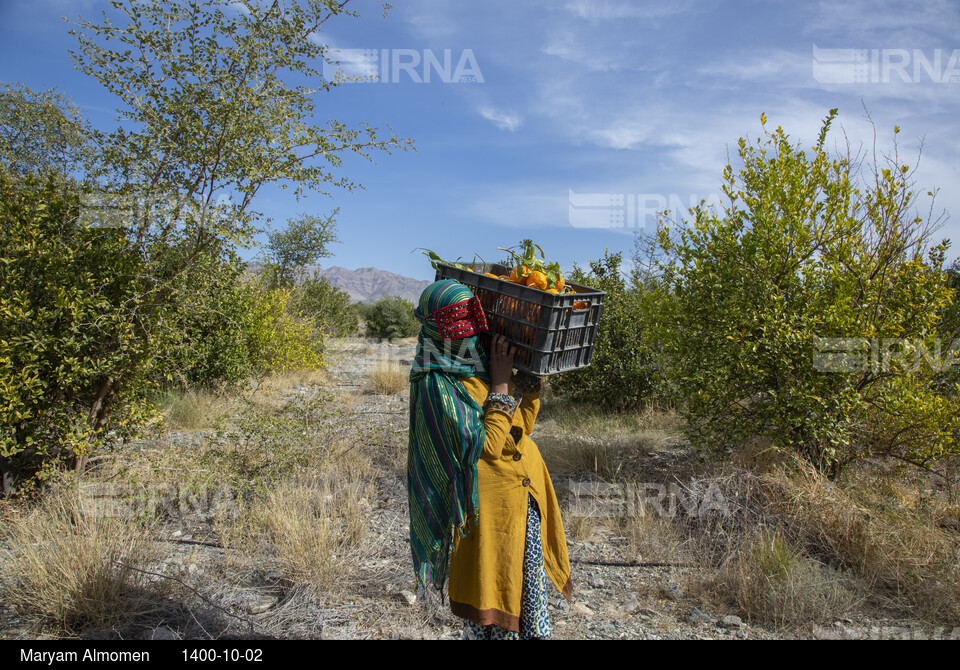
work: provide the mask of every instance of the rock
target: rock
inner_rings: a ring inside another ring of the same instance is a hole
[[[402,602],[404,602],[408,605],[414,605],[417,600],[417,596],[413,593],[408,590],[401,590],[398,594]]]
[[[636,597],[632,597],[624,603],[619,606],[618,610],[621,612],[632,615],[637,613],[641,609]]]
[[[668,599],[675,602],[679,601],[682,597],[682,590],[679,584],[675,583],[669,583],[663,590],[664,596]]]
[[[571,607],[571,612],[580,615],[590,617],[594,615],[594,611],[586,605],[582,603],[574,603]]]
[[[717,624],[720,628],[729,629],[738,629],[743,627],[743,623],[740,617],[733,615],[729,615],[723,617]]]
[[[162,626],[153,631],[149,639],[154,640],[179,640],[180,636],[175,632],[169,628],[164,626]]]
[[[269,610],[277,604],[277,598],[270,596],[266,596],[255,602],[254,602],[247,606],[247,612],[252,615],[261,614]]]
[[[813,630],[813,634],[816,639],[846,640],[861,639],[862,635],[857,630],[850,628],[839,621],[828,627],[822,627],[818,625],[814,625]]]
[[[691,623],[700,624],[708,624],[713,622],[712,618],[701,610],[697,608],[693,608],[689,615],[689,619]]]
[[[555,606],[558,610],[566,612],[566,611],[570,611],[571,607],[570,603],[564,598],[560,598],[557,602]]]
[[[604,588],[605,584],[604,580],[600,578],[595,578],[597,579],[592,579],[588,581],[589,585],[594,588]]]
[[[643,618],[647,618],[648,619],[657,616],[657,612],[653,610],[646,608],[642,608],[638,610],[638,614]]]

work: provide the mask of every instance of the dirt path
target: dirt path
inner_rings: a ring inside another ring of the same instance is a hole
[[[374,455],[376,494],[371,507],[365,552],[353,577],[318,599],[267,569],[252,569],[239,575],[229,569],[230,556],[208,522],[188,518],[169,520],[157,530],[164,552],[151,579],[175,579],[182,587],[183,606],[145,628],[88,632],[89,638],[141,637],[190,638],[261,637],[345,639],[455,639],[461,636],[462,624],[434,594],[415,595],[409,550],[404,466],[407,423],[407,393],[387,396],[366,392],[366,375],[380,364],[409,366],[415,347],[411,341],[395,344],[347,340],[333,343],[327,355],[336,390],[350,397],[352,420],[377,427],[381,452]],[[937,637],[938,632],[891,622],[845,620],[826,627],[811,626],[777,631],[744,622],[732,612],[702,602],[691,587],[696,581],[696,569],[677,565],[639,565],[648,559],[631,554],[629,541],[601,525],[585,535],[573,527],[573,516],[567,514],[573,501],[562,498],[574,584],[574,600],[571,606],[557,592],[551,597],[550,611],[556,639],[759,639],[799,637]],[[668,472],[672,458],[683,458],[683,446],[668,445],[660,452],[642,454],[641,470]],[[35,637],[8,605],[0,606],[0,637],[22,639]],[[181,433],[163,436],[164,442],[185,444],[203,438],[199,434]]]
[[[568,523],[568,541],[575,589],[572,607],[556,592],[550,605],[555,638],[562,639],[726,639],[771,638],[781,635],[748,625],[724,612],[704,612],[684,591],[691,569],[683,567],[631,565],[637,557],[628,555],[626,541],[599,527],[590,541],[574,541]],[[407,603],[414,590],[407,538],[407,511],[402,477],[397,476],[372,522],[378,533],[378,551],[365,563],[362,581],[367,585],[359,600],[372,610],[380,609],[381,616],[346,632],[343,636],[458,638],[463,624],[433,597],[426,602]],[[352,391],[362,389],[365,372],[387,360],[409,365],[414,353],[414,346],[350,341],[340,343],[330,369],[340,388]],[[407,414],[392,414],[400,408],[406,410],[407,394],[387,398],[361,393],[356,395],[355,410],[370,416],[378,416],[405,431]],[[663,467],[656,456],[651,458],[653,466]]]

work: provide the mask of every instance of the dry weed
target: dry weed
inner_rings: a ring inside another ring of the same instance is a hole
[[[749,617],[780,626],[804,622],[833,620],[843,615],[862,601],[857,582],[836,569],[832,569],[807,556],[777,532],[761,528],[756,530],[741,547],[735,548],[708,584],[715,594],[728,601]]]
[[[704,562],[719,570],[714,586],[751,614],[780,624],[793,617],[792,612],[824,612],[828,618],[858,598],[867,598],[900,614],[942,621],[956,621],[960,614],[960,571],[957,566],[960,538],[938,526],[944,512],[932,511],[919,512],[904,502],[904,494],[887,479],[835,484],[799,462],[788,470],[782,467],[760,475],[739,469],[714,478],[731,508],[729,516],[708,520],[692,520]],[[771,571],[770,564],[784,568]],[[770,576],[780,574],[779,582]]]
[[[382,395],[397,395],[409,390],[409,371],[397,364],[382,363],[369,372],[366,385],[367,391]]]
[[[237,549],[255,561],[267,560],[276,564],[287,579],[295,583],[308,584],[324,590],[341,583],[354,572],[367,525],[369,510],[369,485],[358,481],[346,483],[319,482],[313,486],[302,484],[284,484],[253,503],[241,513],[238,519],[222,530],[225,546]]]
[[[223,398],[206,391],[170,391],[160,400],[159,408],[164,418],[164,426],[165,430],[186,431],[195,431],[212,429],[221,417],[229,411],[230,403]]]
[[[20,614],[35,623],[58,628],[70,634],[91,628],[111,628],[158,610],[164,603],[163,585],[150,583],[142,572],[157,555],[156,545],[149,540],[146,532],[123,520],[82,515],[76,491],[59,490],[48,494],[35,508],[21,516],[12,516],[4,527],[3,538],[6,548],[1,547],[0,573],[6,586],[4,600],[16,605]]]

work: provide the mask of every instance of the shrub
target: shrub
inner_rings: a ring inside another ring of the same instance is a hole
[[[270,373],[281,373],[299,369],[310,369],[322,366],[321,341],[313,335],[311,325],[303,319],[290,313],[291,289],[275,289],[267,292],[250,282],[243,286],[242,293],[250,309],[244,316],[242,327],[251,367],[255,375],[262,377]]]
[[[79,221],[79,196],[52,176],[44,182],[28,176],[14,185],[0,169],[0,426],[0,469],[3,473],[5,495],[34,478],[44,482],[61,466],[84,457],[104,444],[108,433],[128,436],[135,425],[153,413],[145,398],[155,341],[144,337],[141,310],[146,308],[142,282],[142,264],[123,234],[112,228],[93,228]]]
[[[414,315],[414,306],[408,301],[399,297],[385,297],[370,306],[367,316],[367,336],[382,339],[397,339],[415,336],[419,331],[420,325]]]
[[[0,172],[0,425],[0,467],[6,496],[34,481],[48,481],[61,467],[82,464],[85,458],[119,438],[131,437],[156,411],[147,398],[160,383],[204,384],[321,365],[322,357],[310,326],[291,314],[289,290],[265,291],[251,281],[239,280],[239,264],[226,262],[217,248],[198,255],[194,266],[173,277],[165,278],[164,258],[178,250],[152,249],[157,257],[151,267],[136,251],[126,230],[91,226],[80,219],[79,195],[51,176],[45,183],[28,176],[14,184]],[[164,283],[165,291],[155,291],[157,280]]]
[[[312,321],[315,332],[328,334],[338,337],[347,337],[355,335],[358,329],[358,314],[351,306],[349,294],[333,285],[324,276],[314,279],[307,279],[297,286],[294,292],[293,302],[296,310]]]
[[[831,621],[846,614],[860,599],[858,586],[854,580],[802,553],[778,532],[759,529],[732,553],[713,580],[712,586],[716,593],[752,619],[758,619],[778,625]]]
[[[614,409],[636,408],[644,401],[650,399],[656,383],[653,366],[646,341],[649,321],[644,312],[641,288],[636,285],[628,286],[621,272],[622,255],[607,252],[602,260],[591,261],[588,273],[577,267],[570,276],[570,281],[606,292],[596,341],[590,367],[557,376],[551,380],[551,389],[556,395],[580,402],[587,402]]]
[[[700,447],[735,448],[760,438],[769,440],[773,449],[791,449],[834,478],[853,460],[877,453],[925,465],[959,449],[955,438],[960,432],[957,399],[936,393],[934,370],[924,362],[921,349],[936,350],[938,325],[951,299],[942,265],[947,245],[927,246],[933,223],[910,215],[916,199],[908,168],[894,156],[865,183],[859,183],[857,159],[829,156],[824,144],[836,110],[824,122],[817,144],[809,154],[791,144],[783,129],[764,130],[765,138],[756,146],[740,139],[741,170],[725,167],[723,190],[730,202],[722,213],[694,207],[692,219],[673,228],[664,222],[659,232],[659,245],[671,257],[663,273],[670,291],[658,305],[655,337],[665,346],[671,378],[688,421],[692,441]],[[829,354],[833,342],[860,348],[891,342],[908,342],[864,365],[856,363],[855,353]]]

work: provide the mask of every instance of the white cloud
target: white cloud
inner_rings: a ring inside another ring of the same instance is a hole
[[[726,86],[733,80],[750,83],[765,82],[777,83],[783,86],[812,86],[817,84],[812,77],[812,57],[810,53],[801,53],[777,49],[745,49],[738,52],[726,55],[720,59],[712,60],[697,69],[697,73],[713,81],[719,86]]]
[[[621,0],[572,0],[564,4],[564,9],[582,19],[593,20],[606,20],[628,18],[635,18],[656,19],[683,13],[695,8],[695,3],[685,0],[676,0],[672,2],[652,1],[646,0],[642,2]]]
[[[561,30],[552,35],[547,43],[542,49],[542,53],[570,62],[576,63],[592,71],[607,71],[629,69],[641,69],[634,66],[632,62],[634,56],[629,48],[622,44],[597,42],[588,35],[583,35],[571,30]]]
[[[458,8],[454,5],[444,0],[420,0],[415,3],[398,5],[393,11],[399,11],[416,35],[430,39],[448,38],[457,34],[463,28],[463,23],[451,16],[451,12],[455,12]]]
[[[845,40],[845,44],[830,44],[837,48],[913,48],[924,45],[917,42],[932,37],[945,38],[954,43],[960,28],[960,17],[955,0],[934,0],[906,5],[898,0],[847,0],[841,3],[831,0],[819,2],[811,20],[805,28],[804,33],[826,39]],[[877,44],[877,38],[883,39],[884,44]]]
[[[519,129],[522,124],[522,119],[519,114],[512,112],[507,112],[498,110],[491,106],[486,104],[479,107],[478,111],[484,118],[490,121],[501,130],[507,130],[513,132]]]

